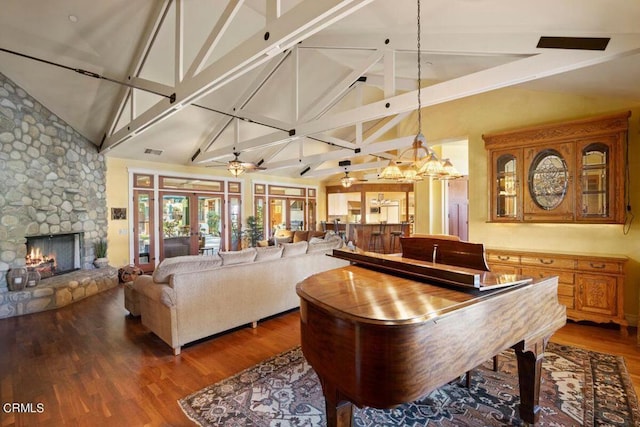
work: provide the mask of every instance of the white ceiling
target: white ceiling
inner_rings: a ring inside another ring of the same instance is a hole
[[[384,136],[368,138],[380,125],[417,107],[416,8],[415,0],[99,0],[2,0],[0,18],[0,48],[34,58],[0,51],[0,71],[111,156],[181,164],[226,162],[239,150],[243,161],[264,161],[265,172],[295,176],[310,166],[309,176],[321,177],[338,171],[337,162],[346,158],[379,167],[380,159],[409,144],[412,136],[384,142]],[[570,92],[583,95],[621,97],[640,102],[640,1],[611,0],[421,0],[422,105],[430,105],[502,87],[517,85],[534,90]],[[605,51],[536,49],[540,36],[611,37]],[[224,16],[231,16],[198,74],[188,76],[188,71],[213,29],[222,24]],[[176,93],[176,101],[141,90],[133,90],[112,81],[124,82],[168,95]],[[33,58],[99,74],[108,79],[96,79]],[[182,59],[184,77],[176,83],[176,58]],[[145,148],[164,150],[160,156],[143,155]],[[176,54],[178,34],[183,40],[181,54]],[[182,10],[182,25],[177,24],[176,10]],[[129,98],[123,98],[131,91],[134,95],[134,112]],[[122,105],[120,120],[113,120]]]

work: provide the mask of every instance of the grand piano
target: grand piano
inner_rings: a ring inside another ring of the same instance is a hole
[[[377,408],[389,408],[419,399],[431,391],[453,380],[508,348],[514,348],[517,358],[520,395],[520,418],[534,425],[539,415],[540,373],[544,350],[550,336],[566,322],[565,307],[557,302],[557,277],[533,279],[520,276],[493,274],[487,270],[482,245],[427,238],[402,238],[403,254],[387,255],[346,249],[334,250],[333,255],[351,261],[351,265],[311,276],[298,284],[296,290],[301,300],[301,346],[306,359],[317,373],[323,388],[328,426],[351,426],[353,405]]]

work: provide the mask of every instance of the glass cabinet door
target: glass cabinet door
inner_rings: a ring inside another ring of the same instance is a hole
[[[612,142],[605,139],[601,141],[585,141],[578,145],[577,159],[578,163],[577,167],[578,179],[577,187],[578,193],[577,219],[588,221],[603,221],[607,222],[613,220],[612,208],[613,204],[614,181],[612,172],[613,162],[611,151]]]
[[[523,172],[522,159],[522,149],[513,149],[511,150],[500,150],[492,152],[491,159],[492,178],[491,193],[491,221],[516,221],[522,218],[522,206],[521,177]]]
[[[588,147],[582,151],[581,184],[581,202],[582,206],[581,213],[582,216],[606,216],[608,211],[607,188],[608,175],[607,164],[607,157],[608,151],[606,147],[597,144]]]
[[[504,218],[517,218],[518,212],[518,205],[517,201],[518,197],[517,186],[518,182],[517,173],[519,165],[515,156],[511,154],[504,154],[497,159],[496,190],[496,216]]]
[[[524,220],[537,221],[562,222],[574,220],[575,190],[573,180],[575,176],[575,152],[573,143],[552,144],[547,148],[540,149],[536,147],[525,149],[524,153],[525,165],[526,189],[524,197],[523,210]]]

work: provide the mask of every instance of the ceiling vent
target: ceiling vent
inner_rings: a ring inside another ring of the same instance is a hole
[[[604,51],[608,44],[611,38],[585,37],[552,37],[544,36],[539,39],[537,48],[571,49],[584,50],[595,50]]]
[[[150,148],[146,148],[144,152],[145,154],[149,154],[159,156],[163,153],[163,150],[152,149]]]

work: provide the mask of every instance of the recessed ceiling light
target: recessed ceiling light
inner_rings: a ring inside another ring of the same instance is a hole
[[[71,14],[69,15],[68,16],[69,21],[73,22],[74,23],[78,22],[79,19],[78,18],[76,15]]]

